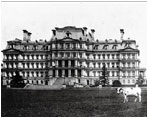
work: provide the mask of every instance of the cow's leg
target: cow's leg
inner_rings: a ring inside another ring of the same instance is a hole
[[[128,97],[126,95],[126,100],[128,103]]]
[[[136,96],[135,101],[136,102],[138,97],[139,96]]]
[[[141,102],[141,94],[139,94],[139,102]]]
[[[127,97],[128,96],[124,95],[124,104],[127,100]]]

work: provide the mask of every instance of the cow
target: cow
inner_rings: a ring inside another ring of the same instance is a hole
[[[123,88],[117,88],[117,92],[118,94],[122,94],[124,98],[124,103],[127,102],[128,102],[128,96],[131,96],[129,95],[133,96],[137,97],[135,98],[135,102],[136,102],[138,98],[140,103],[141,101],[141,88],[139,87],[135,87],[131,88],[129,87],[125,87]]]

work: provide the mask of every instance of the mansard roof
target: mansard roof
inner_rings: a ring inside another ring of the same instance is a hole
[[[118,50],[121,52],[133,52],[134,51],[139,52],[139,50],[137,49],[132,48],[129,46],[123,49]]]
[[[34,41],[28,40],[21,40],[16,38],[15,40],[9,41],[8,40],[8,44],[12,45],[14,44],[18,44],[26,46],[31,45],[35,46],[40,45],[44,45],[42,46],[49,45],[52,43],[59,42],[72,42],[70,43],[77,42],[84,43],[87,45],[85,46],[92,45],[94,50],[97,51],[135,51],[139,52],[138,48],[137,50],[136,41],[134,40],[129,39],[126,40],[109,39],[101,40],[96,39],[95,41],[94,34],[95,30],[91,29],[89,33],[89,31],[87,31],[87,27],[79,28],[78,28],[74,26],[64,26],[66,27],[58,28],[60,27],[55,27],[55,29],[51,31],[53,31],[53,35],[50,41],[42,40],[42,39]]]
[[[0,52],[7,53],[13,54],[11,53],[15,54],[13,53],[17,54],[22,53],[22,51],[14,48],[7,48],[9,49],[5,49]]]

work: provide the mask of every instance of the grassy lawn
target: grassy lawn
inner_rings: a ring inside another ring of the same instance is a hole
[[[132,102],[134,99],[134,97],[130,97],[128,103],[123,103],[123,97],[117,94],[115,90],[116,89],[105,88],[101,89],[97,88],[99,89],[92,89],[82,90],[78,89],[72,90],[73,89],[65,90],[40,90],[10,89],[2,89],[1,94],[1,116],[4,117],[18,117],[16,116],[23,117],[108,117],[106,116],[113,117],[146,117],[147,115],[147,92],[146,88],[142,90],[142,101],[141,103],[137,102]]]

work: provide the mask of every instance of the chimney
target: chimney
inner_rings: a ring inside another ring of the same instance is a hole
[[[85,36],[87,33],[87,27],[83,27],[84,33]]]
[[[54,37],[56,34],[56,30],[52,30]]]
[[[123,40],[124,33],[124,29],[120,29],[121,36],[121,40]]]
[[[26,41],[28,36],[28,31],[27,30],[23,30],[23,40]]]
[[[33,33],[28,32],[28,39],[30,42],[31,38],[31,34]]]
[[[94,34],[95,30],[93,29],[91,29],[91,33],[93,38],[94,38]]]

